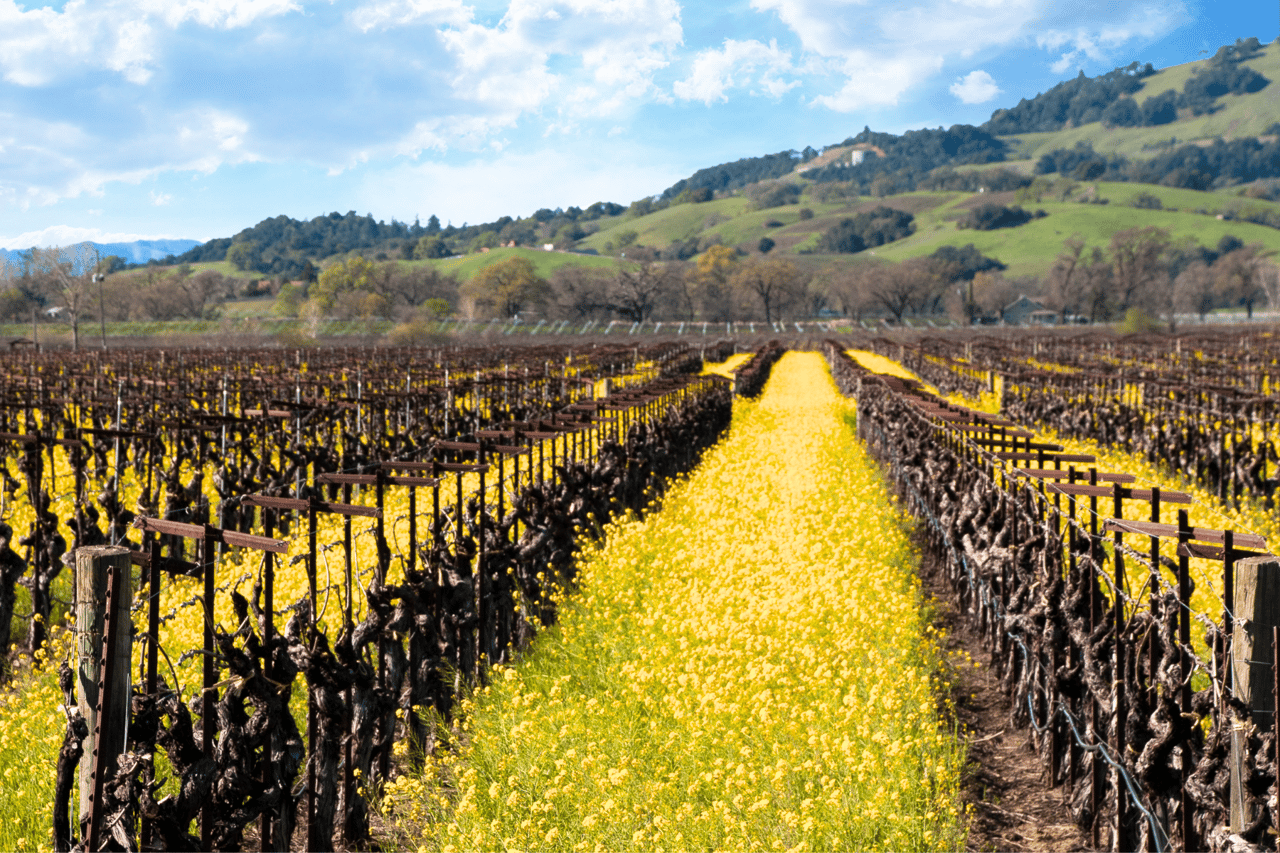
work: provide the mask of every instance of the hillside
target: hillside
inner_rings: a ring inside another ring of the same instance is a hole
[[[1099,121],[1053,132],[1020,134],[1005,137],[1017,158],[1033,159],[1053,149],[1071,147],[1080,142],[1088,142],[1099,152],[1141,158],[1169,148],[1171,138],[1178,144],[1221,138],[1226,140],[1262,134],[1280,118],[1280,44],[1273,42],[1262,47],[1258,56],[1239,63],[1271,80],[1272,84],[1254,93],[1221,95],[1220,108],[1211,115],[1192,116],[1183,114],[1173,123],[1150,127],[1106,127]],[[1144,79],[1141,87],[1132,97],[1141,105],[1154,96],[1171,89],[1179,92],[1192,75],[1206,66],[1211,60],[1201,60],[1163,69]]]

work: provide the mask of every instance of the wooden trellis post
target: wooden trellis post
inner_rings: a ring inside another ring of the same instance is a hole
[[[76,683],[77,702],[90,730],[80,768],[80,819],[88,851],[100,848],[101,812],[95,806],[100,800],[105,777],[113,772],[119,755],[124,751],[129,715],[129,667],[132,633],[129,627],[129,612],[131,599],[129,550],[123,547],[93,546],[76,551],[76,627],[79,661]]]

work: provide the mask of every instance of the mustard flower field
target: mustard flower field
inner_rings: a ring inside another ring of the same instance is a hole
[[[964,755],[946,718],[940,649],[915,574],[917,562],[905,517],[853,433],[854,407],[837,394],[819,354],[790,352],[778,363],[759,402],[737,401],[730,436],[644,520],[612,524],[600,547],[581,554],[578,589],[564,598],[559,620],[515,667],[498,672],[465,711],[451,748],[439,750],[420,774],[402,776],[379,801],[392,846],[433,850],[601,849],[954,850],[965,846],[959,782]]]

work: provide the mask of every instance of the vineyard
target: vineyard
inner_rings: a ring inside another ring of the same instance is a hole
[[[957,849],[965,845],[964,740],[952,723],[950,665],[918,576],[922,558],[942,565],[952,603],[980,632],[1011,711],[1094,849],[1274,849],[1280,820],[1273,636],[1280,645],[1280,565],[1270,556],[1280,471],[1275,418],[1280,346],[1266,333],[1147,339],[1060,335],[966,337],[955,333],[924,338],[859,336],[798,347],[685,342],[530,344],[480,348],[363,348],[12,353],[0,359],[0,636],[6,685],[0,696],[0,847],[7,849],[350,849],[371,845],[436,849]]]

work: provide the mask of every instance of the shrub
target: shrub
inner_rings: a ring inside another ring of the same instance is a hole
[[[1130,205],[1138,209],[1159,210],[1163,210],[1163,203],[1158,197],[1148,192],[1144,191],[1139,193],[1130,199]]]
[[[1024,224],[1034,218],[1033,214],[1016,205],[1009,207],[990,203],[979,205],[971,209],[968,214],[959,224],[959,228],[971,228],[975,230],[994,230],[999,228],[1014,227]]]
[[[826,231],[819,240],[818,249],[824,252],[849,253],[862,251],[866,248],[878,246],[909,235],[915,231],[913,214],[881,206],[871,211],[859,213],[855,217],[844,219]]]

